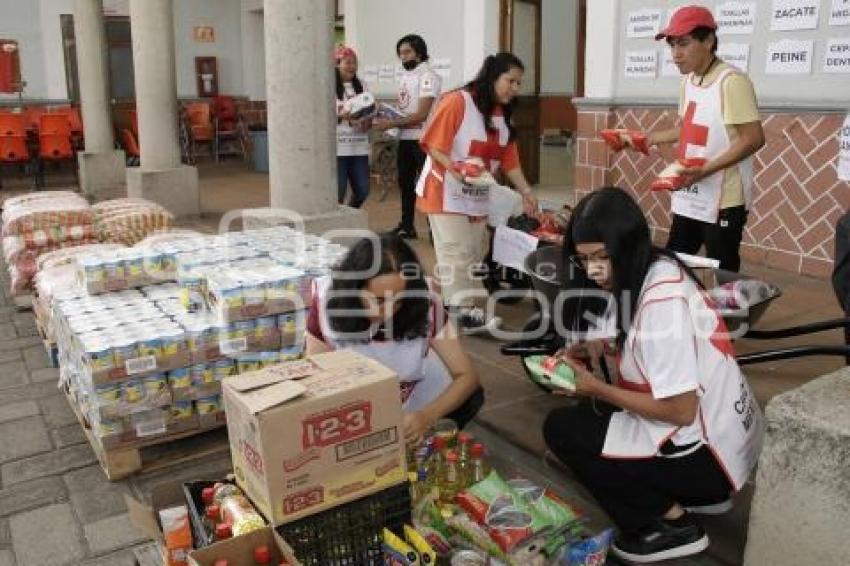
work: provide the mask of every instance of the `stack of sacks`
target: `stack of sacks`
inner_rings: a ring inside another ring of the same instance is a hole
[[[13,295],[23,294],[30,290],[33,277],[37,271],[37,258],[44,252],[96,243],[93,227],[93,212],[87,201],[78,194],[67,191],[44,191],[11,198],[5,201],[2,217],[3,252],[10,274],[10,288]]]
[[[81,296],[86,294],[85,290],[79,283],[76,276],[76,257],[82,254],[95,253],[109,253],[125,247],[117,244],[90,244],[77,247],[58,250],[42,254],[36,262],[37,272],[33,280],[33,286],[35,290],[35,307],[36,315],[45,333],[45,338],[50,341],[54,341],[52,318],[52,305],[54,296]]]
[[[129,198],[122,198],[106,201],[93,205],[96,231],[101,241],[121,244],[131,246],[142,240],[153,232],[167,230],[170,226],[174,218],[170,212],[158,204],[143,199]]]

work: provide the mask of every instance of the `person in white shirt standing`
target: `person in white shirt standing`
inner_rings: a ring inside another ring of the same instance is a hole
[[[648,224],[636,202],[624,191],[613,186],[596,190],[578,203],[569,222],[564,248],[566,264],[590,280],[584,288],[609,297],[611,305],[601,326],[612,330],[611,340],[591,341],[585,336],[557,355],[576,373],[575,395],[594,400],[553,410],[545,421],[543,433],[549,449],[572,470],[621,530],[611,549],[618,557],[633,563],[648,563],[696,554],[708,547],[708,538],[692,513],[716,514],[731,508],[730,494],[743,488],[757,461],[763,438],[763,416],[751,389],[736,361],[734,349],[724,322],[707,293],[688,268],[672,252],[652,246]],[[595,378],[586,365],[613,348],[616,362],[610,384]],[[563,318],[567,329],[575,327],[570,320],[585,314],[573,311]]]
[[[397,161],[398,181],[401,194],[402,213],[399,225],[395,230],[402,238],[416,239],[417,235],[414,224],[416,196],[415,186],[426,157],[419,144],[424,125],[441,91],[441,78],[428,64],[429,57],[425,41],[419,35],[411,34],[403,37],[397,42],[396,49],[404,70],[400,80],[397,104],[404,117],[396,119],[375,119],[374,124],[375,129],[382,130],[399,128],[399,141]]]
[[[368,133],[370,126],[370,119],[353,119],[342,109],[346,101],[366,91],[366,85],[357,77],[357,56],[353,49],[341,45],[336,51],[336,101],[337,123],[337,161],[338,203],[343,204],[349,183],[352,189],[352,196],[348,206],[359,208],[369,195],[369,159],[370,147]]]

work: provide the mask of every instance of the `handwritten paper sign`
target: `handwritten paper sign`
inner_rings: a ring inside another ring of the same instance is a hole
[[[850,37],[846,38],[830,38],[826,43],[823,65],[823,72],[828,73],[850,73]]]
[[[538,244],[538,238],[521,231],[510,228],[506,226],[498,226],[495,231],[493,249],[493,260],[501,264],[521,271],[526,272],[524,265],[525,260],[532,252],[536,251]]]
[[[378,76],[380,82],[393,82],[394,78],[394,64],[382,64],[379,69],[379,78]]]
[[[750,45],[745,43],[722,43],[718,45],[717,56],[724,61],[736,67],[744,72],[748,72],[748,65],[750,49]]]
[[[839,133],[839,150],[837,170],[839,179],[846,181],[850,181],[850,113],[848,113]]]
[[[653,37],[659,32],[662,12],[657,9],[644,9],[640,10],[627,12],[627,37],[632,38]]]
[[[773,0],[773,6],[771,12],[771,31],[781,31],[811,29],[816,29],[818,24],[819,1],[815,0]]]
[[[850,0],[832,0],[832,6],[830,11],[829,24],[831,26],[845,26],[850,25]]]
[[[752,34],[754,30],[754,26],[756,13],[756,2],[741,2],[731,1],[718,4],[715,10],[715,19],[718,26],[717,35],[736,34]]]
[[[766,74],[810,74],[812,66],[813,40],[784,40],[782,41],[769,43],[767,48],[766,65],[765,70]]]
[[[624,73],[627,78],[655,78],[657,75],[657,51],[653,49],[654,50],[636,51],[625,52],[624,69]]]

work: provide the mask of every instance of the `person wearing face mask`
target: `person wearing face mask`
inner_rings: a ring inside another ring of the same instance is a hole
[[[373,238],[366,238],[354,244],[330,276],[316,281],[307,321],[306,352],[310,355],[343,348],[353,350],[371,358],[395,371],[399,377],[405,420],[405,437],[411,441],[418,439],[440,418],[451,418],[462,428],[473,418],[483,404],[484,397],[476,371],[462,346],[452,323],[448,320],[438,294],[434,292],[415,253],[399,235],[391,233]]]
[[[665,39],[670,47],[675,64],[684,76],[680,90],[679,109],[680,124],[673,129],[650,132],[646,138],[650,145],[678,143],[677,158],[701,158],[706,160],[705,165],[686,167],[682,173],[686,185],[672,194],[673,219],[667,246],[670,250],[695,255],[704,244],[707,256],[719,260],[721,269],[736,271],[741,267],[739,250],[752,198],[752,155],[766,143],[753,84],[745,74],[717,57],[717,25],[710,10],[700,6],[685,6],[676,11],[671,18],[668,26],[656,36],[656,40]]]
[[[427,45],[420,35],[410,34],[399,39],[396,46],[397,54],[404,69],[400,79],[397,101],[397,108],[405,117],[394,119],[376,119],[373,124],[374,129],[381,131],[395,128],[399,129],[399,141],[397,157],[397,172],[402,205],[402,213],[399,225],[395,230],[403,239],[416,239],[417,235],[414,224],[415,212],[415,183],[426,157],[419,146],[419,141],[424,125],[441,90],[441,78],[430,66]]]
[[[352,48],[340,45],[336,52],[336,97],[337,125],[337,159],[338,203],[343,203],[350,182],[352,197],[348,205],[358,209],[369,195],[369,158],[370,146],[368,137],[369,119],[352,119],[343,107],[346,101],[366,91],[366,86],[357,75],[357,56]]]
[[[577,405],[555,409],[547,416],[543,431],[548,448],[570,468],[620,529],[611,551],[629,562],[648,563],[695,554],[708,547],[708,537],[693,515],[722,513],[731,507],[730,494],[741,489],[755,466],[763,440],[763,418],[752,391],[739,368],[724,322],[692,272],[671,252],[651,245],[649,226],[639,207],[625,191],[609,186],[591,193],[578,203],[568,225],[564,248],[566,272],[579,271],[596,294],[608,294],[611,306],[597,326],[609,329],[619,356],[611,384],[596,378],[588,368],[588,355],[599,348],[585,336],[567,336],[567,347],[556,355],[575,373]],[[585,315],[575,311],[564,318]],[[566,329],[575,327],[565,319]]]
[[[436,253],[437,265],[445,276],[441,276],[444,302],[457,317],[459,324],[466,333],[485,332],[493,329],[500,323],[496,317],[488,319],[483,311],[472,303],[477,288],[473,268],[482,261],[486,220],[489,209],[489,193],[486,187],[471,187],[452,164],[473,158],[478,159],[491,174],[501,170],[516,190],[521,193],[526,213],[536,212],[538,203],[522,171],[516,141],[516,132],[512,119],[524,70],[522,62],[514,54],[503,52],[487,57],[474,79],[464,86],[443,96],[420,141],[421,146],[428,156],[416,187],[418,209],[428,215]]]

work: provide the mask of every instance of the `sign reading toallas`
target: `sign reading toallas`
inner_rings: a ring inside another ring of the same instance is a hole
[[[754,25],[756,13],[756,2],[741,2],[731,1],[718,4],[715,10],[715,19],[718,27],[717,31],[719,35],[730,34],[752,34],[754,30]]]
[[[843,26],[850,25],[850,0],[832,0],[832,6],[830,11],[829,24],[831,26]]]
[[[850,73],[850,38],[832,38],[827,41],[825,51],[823,65],[823,72],[828,73]]]
[[[748,72],[748,65],[750,49],[750,45],[745,43],[719,43],[716,55],[724,61],[736,67],[744,72]]]
[[[784,40],[782,41],[768,43],[765,74],[811,74],[812,64],[813,40]]]
[[[625,53],[624,64],[624,73],[627,78],[655,78],[657,74],[657,50],[645,50],[643,51],[630,51]]]
[[[627,37],[632,38],[649,37],[653,37],[659,32],[661,21],[661,10],[655,9],[641,9],[643,10],[632,11],[627,14]]]
[[[771,31],[778,31],[797,30],[806,29],[816,29],[818,24],[819,0],[774,0],[771,12]]]

